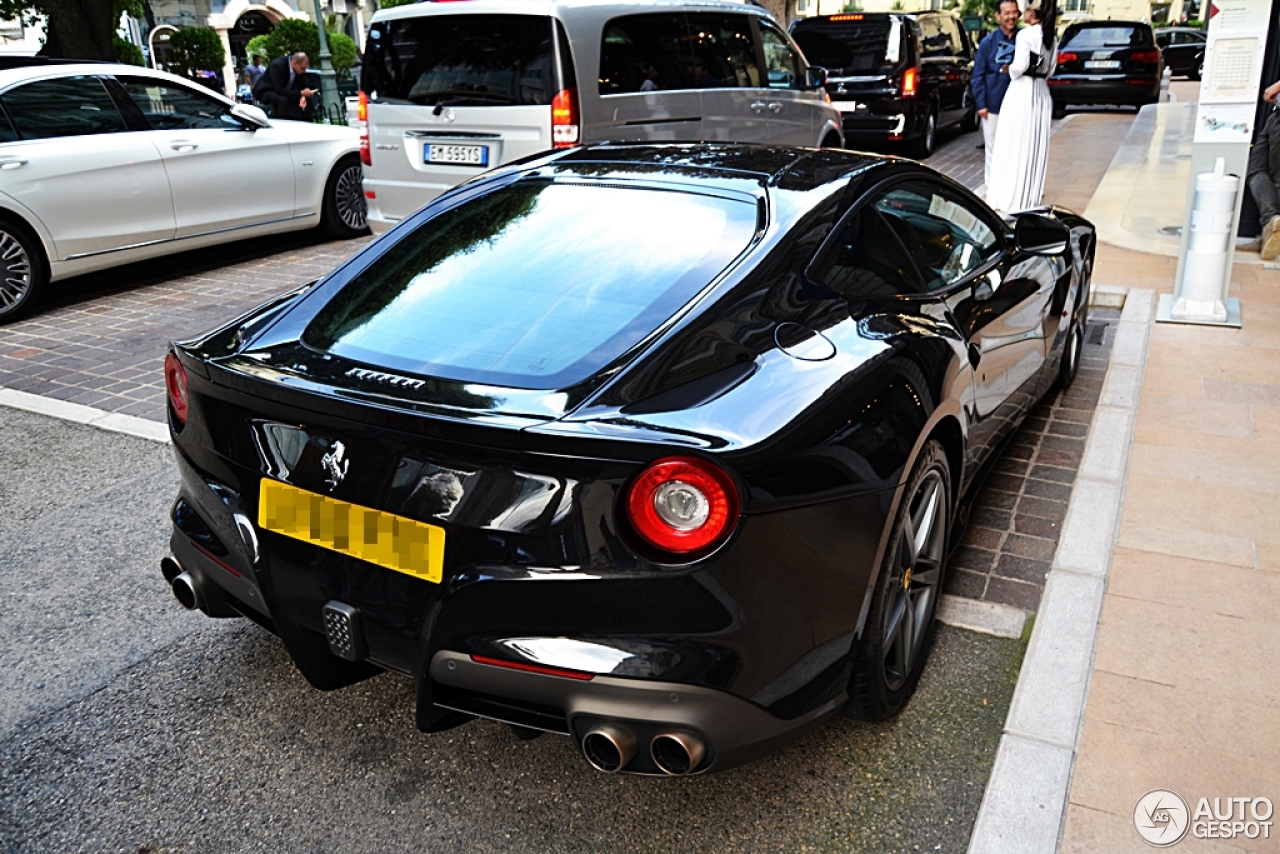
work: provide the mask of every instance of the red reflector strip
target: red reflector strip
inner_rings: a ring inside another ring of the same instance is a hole
[[[584,681],[589,681],[594,678],[594,674],[524,663],[491,658],[482,656],[470,655],[471,660],[478,663],[523,671]]]
[[[203,555],[211,561],[237,578],[241,578],[242,574],[220,559],[212,554],[207,549],[192,541],[192,545]]]

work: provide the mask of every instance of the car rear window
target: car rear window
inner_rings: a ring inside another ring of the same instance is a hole
[[[438,15],[377,22],[370,29],[362,72],[362,88],[376,101],[406,102],[425,105],[472,106],[549,105],[561,85],[554,58],[555,25],[550,17],[539,15]]]
[[[756,229],[756,205],[727,198],[661,190],[529,180],[510,185],[437,215],[406,235],[329,299],[302,335],[306,345],[353,360],[402,372],[516,388],[561,389],[585,380],[650,334],[718,276],[746,248]]]
[[[814,65],[826,68],[831,76],[850,76],[880,73],[900,60],[901,25],[887,16],[843,21],[824,20],[804,21],[795,24],[792,35],[801,48],[807,60]]]
[[[1153,35],[1151,29],[1140,26],[1126,26],[1104,25],[1094,26],[1087,25],[1070,28],[1065,34],[1062,46],[1080,49],[1137,47],[1144,47],[1153,45]]]

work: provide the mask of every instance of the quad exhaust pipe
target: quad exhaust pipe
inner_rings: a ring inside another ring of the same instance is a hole
[[[188,610],[206,610],[205,600],[200,582],[188,572],[184,571],[180,564],[173,557],[164,557],[161,562],[161,571],[165,579],[170,585],[172,593],[180,605]]]
[[[582,748],[588,762],[596,769],[608,773],[617,773],[627,768],[637,756],[639,743],[635,733],[626,725],[613,722],[601,722],[593,725],[582,739]],[[660,771],[671,776],[685,776],[698,770],[707,754],[707,744],[701,736],[682,730],[660,731],[649,743],[650,758]]]
[[[598,770],[608,773],[616,773],[630,763],[638,751],[638,740],[631,730],[618,724],[602,723],[592,727],[584,737],[582,744],[585,755],[589,763]]]
[[[701,738],[688,732],[671,731],[662,733],[653,738],[650,745],[651,757],[660,770],[671,776],[683,776],[691,773],[698,768],[706,754],[706,744]]]

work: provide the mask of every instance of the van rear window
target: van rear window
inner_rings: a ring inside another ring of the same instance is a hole
[[[900,37],[900,28],[892,27],[889,17],[879,17],[856,21],[829,22],[823,19],[797,22],[791,34],[801,48],[807,60],[814,65],[826,68],[831,76],[851,76],[882,73],[887,65],[892,65],[899,57],[898,45],[891,45],[891,36]]]
[[[374,101],[404,102],[422,105],[471,106],[549,105],[561,84],[554,62],[554,25],[551,17],[536,15],[474,15],[442,14],[378,22],[370,30],[362,72],[362,87]]]
[[[747,247],[756,230],[757,208],[749,202],[664,190],[526,180],[490,192],[430,218],[397,242],[331,297],[302,334],[306,346],[393,371],[513,388],[560,389],[584,381],[652,333],[706,287]]]

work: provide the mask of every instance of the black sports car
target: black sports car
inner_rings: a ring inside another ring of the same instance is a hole
[[[1088,222],[1065,210],[1043,208],[1003,220],[959,185],[914,162],[842,151],[761,147],[601,145],[533,159],[486,174],[438,198],[326,277],[202,338],[174,345],[166,361],[170,426],[182,481],[164,573],[181,604],[213,616],[246,616],[277,634],[311,684],[329,690],[389,669],[416,680],[418,727],[437,731],[479,716],[573,737],[597,769],[676,776],[719,770],[753,759],[839,710],[867,720],[892,716],[910,696],[925,659],[956,519],[1003,440],[1053,382],[1070,383],[1079,358],[1095,232]]]

